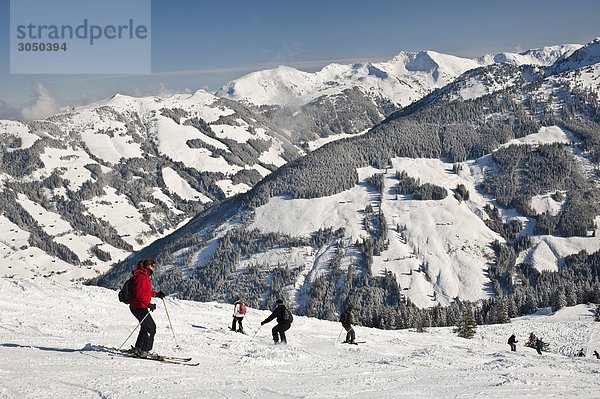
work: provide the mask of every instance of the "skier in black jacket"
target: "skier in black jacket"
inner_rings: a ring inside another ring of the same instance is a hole
[[[276,307],[268,318],[261,322],[261,326],[271,321],[276,318],[277,324],[272,330],[272,334],[274,343],[276,346],[280,342],[283,344],[287,344],[285,332],[291,327],[291,314],[286,308],[281,299],[276,300]]]
[[[509,346],[510,344],[511,350],[512,351],[516,351],[516,343],[518,342],[514,334],[513,334],[509,337],[508,342]]]
[[[354,322],[355,324],[354,317],[352,312],[353,308],[350,304],[346,309],[346,310],[341,316],[341,321],[343,328],[347,331],[346,339],[343,343],[355,344],[355,332],[353,328]]]

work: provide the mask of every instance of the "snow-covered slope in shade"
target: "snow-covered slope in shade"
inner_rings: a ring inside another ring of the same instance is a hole
[[[39,279],[27,281],[0,279],[0,365],[0,398],[128,398],[267,398],[400,398],[545,398],[563,397],[596,398],[599,388],[600,361],[592,357],[600,336],[600,324],[593,322],[593,305],[565,308],[554,314],[543,314],[515,319],[509,324],[478,326],[476,336],[470,340],[457,337],[449,328],[428,328],[423,334],[410,330],[388,331],[356,327],[357,339],[367,342],[356,347],[338,343],[341,324],[296,316],[288,333],[288,346],[272,346],[270,324],[258,329],[260,321],[267,317],[268,312],[249,309],[244,324],[250,336],[229,332],[232,304],[198,303],[167,298],[152,315],[158,327],[154,348],[159,353],[193,357],[201,365],[189,367],[109,355],[106,350],[122,345],[136,323],[126,305],[118,302],[116,292],[97,287],[66,285]],[[550,344],[549,352],[540,355],[523,345],[531,331]],[[519,341],[517,352],[510,352],[506,340],[513,332]],[[588,355],[584,358],[572,357],[581,347]],[[136,332],[125,345],[134,344]],[[164,306],[168,309],[173,331],[170,326]]]

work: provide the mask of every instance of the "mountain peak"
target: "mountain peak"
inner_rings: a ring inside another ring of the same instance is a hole
[[[569,56],[559,60],[555,63],[547,70],[546,75],[553,75],[573,70],[600,63],[600,38],[595,38],[594,40],[572,52]]]

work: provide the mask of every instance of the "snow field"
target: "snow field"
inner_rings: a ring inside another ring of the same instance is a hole
[[[411,330],[387,331],[356,327],[357,339],[368,341],[360,346],[348,346],[336,343],[341,331],[341,324],[296,316],[288,334],[289,346],[272,346],[270,335],[273,322],[258,329],[259,324],[270,312],[250,309],[243,323],[250,336],[229,332],[233,305],[165,299],[180,350],[176,346],[161,300],[155,300],[159,308],[152,314],[158,326],[154,350],[161,353],[192,357],[201,364],[196,368],[109,355],[101,349],[120,346],[136,324],[126,305],[117,302],[116,292],[97,287],[64,284],[45,280],[0,279],[0,394],[0,398],[174,398],[191,397],[214,398],[291,398],[413,398],[510,398],[597,397],[600,362],[589,356],[597,342],[598,323],[592,321],[592,306],[580,305],[562,310],[556,314],[523,317],[505,325],[481,326],[472,340],[459,339],[449,328],[431,328],[422,334]],[[551,344],[550,351],[542,356],[522,345],[531,331]],[[505,339],[514,331],[519,341],[517,352],[511,353]],[[571,354],[585,346],[588,358],[573,358]],[[136,333],[126,344],[133,344]]]

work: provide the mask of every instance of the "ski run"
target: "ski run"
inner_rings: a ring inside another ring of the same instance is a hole
[[[599,348],[600,324],[593,321],[594,305],[581,305],[556,312],[518,318],[509,324],[478,326],[475,337],[469,340],[457,337],[450,328],[428,328],[423,334],[412,330],[386,331],[356,326],[357,341],[367,341],[357,346],[340,344],[341,323],[296,316],[288,333],[288,346],[272,345],[270,330],[274,323],[258,328],[270,312],[249,309],[244,322],[248,335],[229,331],[233,304],[201,303],[168,298],[152,313],[158,327],[154,349],[159,354],[193,358],[200,366],[191,367],[109,354],[123,343],[137,323],[126,306],[118,301],[117,292],[97,287],[66,284],[43,279],[0,279],[0,398],[102,398],[106,399],[131,398],[494,398],[550,398],[559,397],[598,398],[600,390],[600,362],[591,353]],[[534,350],[523,346],[531,331],[550,344],[550,349],[541,356]],[[511,352],[506,340],[513,332],[519,341],[516,352]],[[174,331],[170,330],[164,307],[168,307]],[[586,358],[573,357],[581,347],[586,351]],[[129,348],[138,332],[122,347]]]

